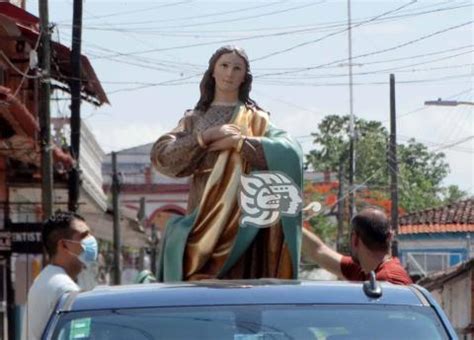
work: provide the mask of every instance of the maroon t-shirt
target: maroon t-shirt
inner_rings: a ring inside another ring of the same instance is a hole
[[[380,281],[387,281],[396,284],[405,285],[413,283],[409,276],[402,266],[398,258],[394,257],[382,263],[375,269],[376,279]],[[342,256],[340,267],[343,275],[348,281],[364,281],[369,279],[369,274],[364,273],[360,265],[354,262],[350,256]]]

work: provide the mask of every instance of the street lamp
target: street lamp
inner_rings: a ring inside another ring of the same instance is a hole
[[[442,106],[449,106],[468,105],[474,105],[474,102],[461,101],[447,100],[443,100],[440,98],[436,99],[438,100],[426,101],[424,103],[425,105]]]

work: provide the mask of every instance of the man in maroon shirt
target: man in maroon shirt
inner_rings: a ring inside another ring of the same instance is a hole
[[[341,278],[352,281],[362,281],[367,280],[371,271],[375,272],[377,280],[390,282],[396,284],[409,284],[413,283],[397,258],[391,256],[391,245],[392,233],[389,221],[383,212],[375,208],[366,208],[356,215],[351,222],[352,229],[350,238],[351,252],[351,256],[344,256],[327,246],[320,238],[310,231],[303,229],[303,252],[325,269],[331,272]]]

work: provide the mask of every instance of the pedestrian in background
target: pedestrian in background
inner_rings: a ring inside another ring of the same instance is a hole
[[[44,223],[42,231],[42,241],[50,260],[49,264],[43,269],[33,283],[29,291],[23,320],[22,339],[27,340],[40,340],[46,325],[60,297],[66,292],[76,292],[80,290],[76,282],[80,272],[90,264],[96,261],[98,252],[98,245],[83,217],[71,212],[58,212]]]

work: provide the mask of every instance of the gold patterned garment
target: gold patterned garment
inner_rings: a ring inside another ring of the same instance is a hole
[[[189,110],[181,120],[176,128],[171,132],[164,135],[159,138],[152,148],[151,157],[152,163],[159,172],[170,177],[182,177],[193,176],[189,196],[187,211],[189,214],[196,208],[200,199],[211,170],[216,162],[218,154],[217,152],[208,152],[200,147],[195,136],[211,127],[219,126],[230,123],[235,106],[219,106],[211,106],[205,113],[198,111]],[[266,170],[267,168],[262,148],[257,138],[250,137],[246,139],[241,152],[242,158],[248,162],[253,169],[258,170]]]
[[[172,177],[193,176],[188,201],[188,214],[192,213],[200,204],[210,174],[219,156],[219,152],[209,152],[199,146],[196,136],[208,128],[230,123],[235,106],[210,106],[206,112],[194,111],[187,111],[175,129],[159,138],[152,148],[151,159],[156,169],[163,174]],[[263,277],[292,278],[291,258],[285,243],[281,225],[269,228],[261,229],[254,241],[237,263],[227,273],[224,278],[256,278]],[[210,231],[211,227],[204,222],[199,229],[195,227],[189,236],[183,260],[184,280],[192,280],[216,278],[228,255],[238,230],[238,221],[229,222],[229,226],[220,231],[218,235]],[[268,170],[262,146],[258,137],[247,136],[240,155],[242,157],[244,172],[251,170]],[[235,210],[231,215],[237,218],[241,214]],[[216,244],[211,250],[207,249],[206,244]],[[206,253],[204,264],[202,252]],[[210,250],[213,254],[207,254]]]

